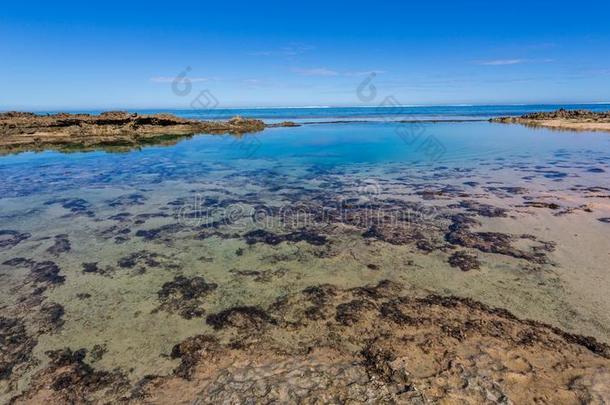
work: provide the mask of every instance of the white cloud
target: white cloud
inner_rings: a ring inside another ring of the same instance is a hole
[[[527,64],[536,63],[552,63],[556,61],[550,58],[538,59],[506,59],[483,60],[475,61],[475,63],[479,65],[492,66],[504,66],[522,64],[529,63]]]
[[[327,77],[334,76],[340,76],[339,72],[326,68],[323,67],[319,68],[310,68],[306,69],[300,68],[293,68],[292,71],[298,74],[306,76],[323,76]]]
[[[522,59],[498,59],[496,60],[479,61],[478,64],[482,65],[491,66],[499,66],[512,65],[521,64],[526,62],[526,60]]]
[[[292,44],[277,49],[271,50],[262,50],[249,52],[245,53],[250,56],[279,56],[290,57],[300,55],[305,53],[317,49],[313,46],[300,44]]]
[[[156,83],[170,83],[177,79],[177,77],[167,76],[157,76],[151,78],[150,81]],[[197,82],[204,82],[210,80],[209,78],[201,77],[187,77],[189,76],[185,77],[189,80],[194,83]]]
[[[291,70],[295,73],[306,76],[316,76],[335,77],[337,76],[354,77],[366,76],[372,73],[379,74],[386,72],[381,70],[361,71],[339,71],[331,69],[324,67],[319,68],[294,68]]]

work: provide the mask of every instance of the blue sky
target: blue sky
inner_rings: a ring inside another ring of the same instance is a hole
[[[450,104],[602,102],[610,100],[610,2],[529,1],[506,2],[456,1],[298,2],[189,2],[5,2],[0,12],[0,109],[188,108],[193,98],[202,90],[209,90],[222,106],[366,105],[358,98],[355,89],[372,72],[376,72],[374,83],[380,94],[393,96],[402,104]],[[172,92],[171,81],[188,67],[193,91],[181,97]]]

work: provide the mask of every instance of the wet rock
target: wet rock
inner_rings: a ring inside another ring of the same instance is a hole
[[[561,206],[555,203],[551,203],[540,201],[525,201],[523,205],[527,207],[534,208],[545,208],[553,210],[557,210],[557,209],[561,208]]]
[[[37,344],[36,340],[27,334],[25,323],[19,319],[0,316],[0,381],[10,379],[15,369],[29,362],[31,358],[32,351]]]
[[[53,403],[91,403],[101,395],[111,393],[118,396],[125,395],[128,391],[130,384],[124,373],[118,370],[112,371],[102,371],[94,369],[84,361],[86,350],[82,349],[75,351],[67,349],[45,352],[51,360],[49,366],[35,373],[31,384],[27,391],[13,399],[18,403],[40,403],[44,397],[44,402]]]
[[[311,287],[307,291],[283,296],[267,310],[255,307],[237,307],[209,317],[222,329],[231,326],[230,330],[216,331],[222,338],[206,335],[189,337],[172,348],[170,358],[180,360],[180,365],[170,375],[145,377],[138,382],[121,384],[120,373],[101,374],[84,363],[85,350],[51,352],[51,365],[32,376],[32,383],[14,402],[21,403],[125,403],[192,403],[198,401],[208,403],[318,403],[347,403],[358,401],[369,403],[534,403],[541,398],[550,403],[581,402],[583,398],[596,398],[610,371],[610,347],[591,338],[570,334],[543,323],[519,319],[504,309],[492,308],[471,299],[435,295],[419,296],[406,293],[401,283],[383,282],[377,285],[343,289],[328,285]],[[324,305],[330,315],[314,323],[308,318],[305,309],[315,303]],[[589,383],[597,376],[601,377],[596,385]]]
[[[291,121],[283,121],[281,122],[269,124],[266,124],[266,127],[270,128],[281,127],[299,127],[302,125]]]
[[[363,358],[362,364],[369,372],[380,377],[382,379],[387,382],[391,382],[395,380],[394,371],[391,366],[391,362],[395,359],[395,354],[392,352],[379,347],[373,343],[366,346],[360,353]],[[403,383],[407,381],[406,375],[402,375],[399,382]]]
[[[202,133],[215,134],[241,134],[265,130],[265,123],[259,120],[235,117],[227,121],[206,121],[185,119],[168,114],[145,115],[136,113],[109,111],[98,115],[65,113],[28,116],[18,112],[18,116],[8,116],[4,113],[0,114],[0,126],[3,132],[0,141],[0,145],[4,150],[15,151],[40,150],[46,148],[52,148],[62,150],[74,150],[76,146],[81,150],[92,150],[113,147],[114,149],[127,150],[149,144],[161,144],[173,143],[183,138]]]
[[[189,379],[192,377],[193,369],[199,362],[201,357],[200,352],[205,350],[208,351],[213,351],[218,348],[218,342],[216,338],[208,335],[198,335],[189,338],[178,344],[173,347],[170,356],[174,359],[181,359],[181,363],[174,372],[178,376],[182,378]]]
[[[47,252],[53,255],[58,256],[62,253],[70,252],[71,248],[71,244],[68,238],[68,235],[65,234],[55,235],[55,240],[54,245],[48,248]]]
[[[245,242],[249,244],[263,243],[271,245],[277,245],[285,241],[297,243],[298,242],[303,241],[315,246],[320,246],[325,244],[328,242],[326,236],[320,235],[308,230],[300,230],[293,232],[279,235],[262,229],[247,232],[244,236]]]
[[[0,230],[0,249],[9,248],[9,249],[15,246],[21,242],[30,238],[32,234],[26,233],[22,233],[18,231],[12,230]]]
[[[449,264],[453,267],[457,267],[464,271],[469,271],[473,269],[480,269],[480,263],[475,255],[470,254],[464,251],[457,251],[452,254],[449,259]]]
[[[197,276],[190,278],[182,276],[176,276],[173,281],[165,283],[158,293],[158,297],[161,304],[160,309],[169,312],[174,312],[186,319],[203,316],[205,312],[200,306],[202,303],[201,299],[217,288],[217,284],[206,282],[204,278]]]
[[[263,327],[267,324],[275,324],[278,322],[261,308],[252,306],[239,306],[237,307],[233,307],[215,314],[208,315],[206,319],[206,323],[216,329],[223,329],[227,327],[234,327],[240,329],[258,329]]]
[[[475,213],[481,216],[488,217],[507,217],[507,210],[502,208],[497,207],[487,204],[485,204],[470,200],[465,201],[461,201],[458,205],[451,205],[450,207],[455,207],[462,208],[469,212]]]
[[[389,320],[399,325],[416,325],[421,322],[415,318],[404,313],[401,309],[402,300],[398,299],[394,299],[383,303],[380,307],[380,316]]]

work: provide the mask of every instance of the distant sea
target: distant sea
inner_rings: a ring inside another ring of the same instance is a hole
[[[500,116],[516,116],[532,112],[543,111],[553,111],[561,108],[568,109],[585,109],[595,111],[610,111],[610,103],[600,104],[535,104],[513,105],[462,105],[440,106],[383,106],[335,107],[314,106],[310,107],[270,107],[224,108],[220,106],[215,108],[203,109],[130,109],[130,111],[146,114],[161,113],[170,113],[181,117],[208,120],[224,120],[237,115],[252,118],[256,118],[271,122],[287,120],[298,122],[337,121],[369,121],[428,120],[483,120]],[[86,111],[69,111],[76,112],[98,113],[102,111],[88,110]],[[44,111],[44,113],[51,113],[59,111]]]

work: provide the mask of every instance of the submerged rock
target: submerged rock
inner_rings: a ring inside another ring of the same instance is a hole
[[[277,321],[261,308],[250,306],[240,306],[236,307],[233,307],[215,314],[208,315],[205,322],[216,329],[221,329],[229,327],[234,327],[240,329],[258,329],[262,327],[266,324],[275,324]]]
[[[31,268],[31,277],[34,282],[47,285],[62,284],[65,280],[65,276],[59,274],[61,270],[57,264],[51,261],[46,261],[35,263]]]
[[[54,245],[48,248],[47,252],[53,255],[58,256],[62,253],[69,252],[71,249],[71,244],[66,234],[62,234],[60,235],[56,235]]]
[[[32,234],[26,233],[22,233],[18,231],[12,230],[0,230],[0,249],[7,248],[11,248],[15,246],[21,242],[30,238]]]
[[[326,237],[309,230],[299,230],[294,232],[283,234],[277,234],[261,229],[248,232],[244,236],[245,240],[247,244],[265,243],[271,245],[277,245],[283,242],[291,242],[295,243],[303,241],[315,246],[320,246],[325,245],[328,241]]]
[[[33,349],[37,345],[37,341],[27,334],[25,323],[20,319],[0,316],[0,380],[8,380],[13,373],[14,369],[30,361]]]
[[[74,199],[68,198],[59,198],[44,202],[45,205],[61,205],[64,209],[68,210],[75,216],[83,215],[89,217],[94,217],[95,215],[91,208],[93,207],[89,202],[83,199],[79,198]]]
[[[169,312],[174,312],[186,319],[203,316],[205,312],[200,306],[202,303],[201,299],[217,288],[217,284],[206,282],[204,278],[197,276],[189,278],[182,276],[176,276],[173,281],[168,282],[164,284],[158,294],[159,301],[161,302],[159,309]]]
[[[51,404],[70,403],[92,403],[97,396],[104,395],[121,396],[127,394],[130,384],[124,373],[120,371],[102,371],[94,369],[84,361],[86,354],[86,350],[82,349],[75,351],[68,348],[64,349],[46,352],[51,361],[49,366],[35,373],[30,389],[12,400],[16,403],[47,403]]]
[[[457,251],[450,256],[449,260],[449,264],[453,267],[457,267],[464,271],[468,271],[474,269],[480,269],[480,263],[475,255],[470,254],[464,251]]]
[[[356,399],[373,403],[477,403],[494,402],[531,403],[542,397],[549,403],[579,403],[583,397],[603,404],[604,386],[590,381],[606,381],[610,373],[610,348],[592,338],[570,334],[545,324],[519,319],[505,310],[492,308],[471,299],[435,295],[419,296],[406,295],[400,284],[385,281],[378,284],[350,289],[342,289],[329,285],[309,287],[299,293],[282,296],[266,310],[260,307],[234,307],[208,317],[208,323],[215,327],[215,335],[194,335],[173,346],[169,357],[181,361],[171,374],[162,376],[149,375],[132,384],[121,371],[98,371],[85,363],[86,351],[61,350],[49,352],[50,364],[36,373],[30,386],[14,399],[15,403],[38,403],[44,398],[46,403],[129,402],[161,403],[174,402],[246,403],[254,398],[260,403],[302,402],[347,403]],[[307,309],[312,305],[325,306],[320,318],[310,318]]]

